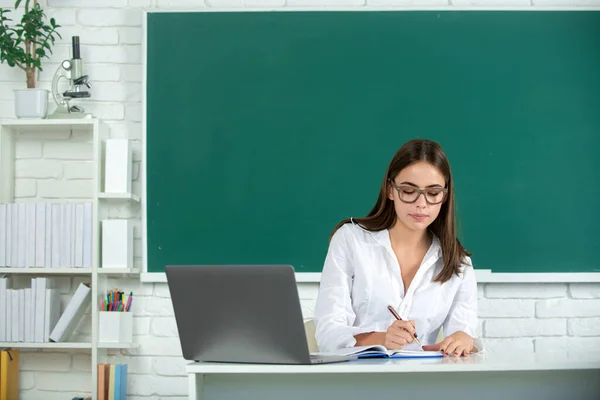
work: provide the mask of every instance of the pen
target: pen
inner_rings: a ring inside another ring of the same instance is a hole
[[[402,319],[397,313],[391,305],[389,307],[388,305],[388,310],[392,313],[397,320],[402,320]],[[418,338],[416,333],[415,332],[414,337],[415,339],[420,346],[422,346],[422,345]]]

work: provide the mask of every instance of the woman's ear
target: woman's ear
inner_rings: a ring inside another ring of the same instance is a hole
[[[394,197],[393,192],[395,190],[392,185],[390,181],[388,181],[387,184],[387,196],[389,200],[394,201]]]

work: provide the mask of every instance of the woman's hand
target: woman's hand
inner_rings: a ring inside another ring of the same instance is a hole
[[[390,350],[398,350],[403,348],[407,343],[412,343],[414,339],[414,335],[416,331],[414,325],[414,321],[410,321],[396,320],[390,325],[385,333],[383,345]]]
[[[466,356],[473,352],[474,346],[474,339],[469,335],[462,331],[458,331],[447,337],[442,341],[436,344],[423,346],[423,350],[428,351],[440,351],[448,356],[451,355],[458,357],[463,355]]]
[[[390,350],[398,350],[403,348],[407,344],[413,341],[413,336],[415,333],[414,321],[404,321],[396,320],[388,328],[385,332],[373,332],[358,334],[354,336],[356,340],[356,346],[379,345],[383,345]]]

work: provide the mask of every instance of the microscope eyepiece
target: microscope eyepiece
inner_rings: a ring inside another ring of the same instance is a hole
[[[73,36],[72,39],[73,59],[80,59],[80,49],[79,36]]]

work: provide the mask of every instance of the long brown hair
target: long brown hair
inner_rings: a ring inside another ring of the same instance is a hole
[[[430,226],[429,230],[439,238],[442,250],[443,260],[443,269],[433,280],[443,283],[450,279],[452,275],[460,272],[461,265],[467,256],[472,255],[461,244],[456,235],[456,228],[454,204],[454,194],[451,170],[447,157],[439,144],[431,140],[415,139],[404,144],[396,153],[392,159],[384,176],[377,201],[373,208],[365,218],[351,218],[369,231],[378,231],[392,227],[397,219],[393,201],[388,198],[389,179],[393,180],[404,168],[416,162],[425,161],[436,167],[446,179],[447,196],[441,207],[439,215]],[[342,220],[334,229],[332,235],[344,224],[351,222],[350,218]]]

